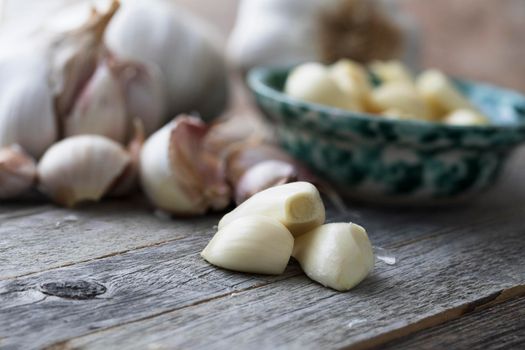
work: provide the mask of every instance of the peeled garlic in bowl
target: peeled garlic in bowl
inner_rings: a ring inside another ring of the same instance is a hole
[[[305,182],[295,182],[278,186],[272,187],[256,194],[249,198],[236,208],[221,219],[218,226],[220,229],[228,225],[237,219],[245,216],[256,215],[269,216],[277,220],[287,227],[294,236],[298,236],[324,223],[325,219],[325,208],[317,188],[312,184]]]
[[[295,239],[293,256],[300,264],[305,273],[312,279],[325,286],[341,291],[346,291],[356,286],[373,270],[375,259],[371,244],[364,228],[352,223],[333,223],[321,226]]]
[[[110,192],[113,187],[117,185],[120,178],[125,172],[131,161],[130,155],[121,145],[107,138],[96,135],[83,135],[67,138],[55,144],[47,150],[38,165],[39,186],[41,190],[49,196],[56,202],[67,207],[71,207],[80,202],[89,201],[97,201]]]
[[[265,274],[280,274],[284,272],[293,250],[294,238],[285,226],[275,219],[269,217],[252,215],[239,218],[220,228],[201,254],[204,259],[214,265],[235,271]]]

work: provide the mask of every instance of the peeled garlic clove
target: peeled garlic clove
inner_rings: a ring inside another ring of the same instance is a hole
[[[458,109],[449,114],[444,118],[443,122],[448,125],[459,126],[480,126],[487,125],[490,123],[487,117],[475,111],[468,109]]]
[[[170,1],[152,0],[125,1],[109,26],[105,37],[108,48],[120,58],[148,65],[156,65],[164,77],[169,116],[197,111],[207,120],[218,116],[226,105],[228,94],[226,63],[219,47],[216,43],[217,39],[214,30],[194,16]]]
[[[297,180],[298,173],[292,164],[286,162],[275,160],[270,160],[268,161],[264,161],[248,169],[240,179],[235,188],[235,201],[238,205],[257,193],[272,187],[285,184]]]
[[[198,118],[186,116],[180,116],[152,135],[146,142],[141,152],[140,173],[142,187],[148,197],[155,206],[163,210],[180,215],[193,215],[202,214],[211,209],[218,210],[225,208],[230,203],[230,190],[226,183],[221,165],[215,155],[204,147],[204,141],[209,128]]]
[[[372,73],[381,80],[382,83],[395,82],[399,82],[413,84],[414,82],[412,75],[406,66],[402,63],[398,61],[375,61],[369,66]]]
[[[200,255],[211,264],[231,270],[242,272],[277,275],[283,273],[289,261],[294,245],[294,238],[284,225],[278,221],[269,217],[259,216],[246,216],[235,220],[226,226],[220,228]]]
[[[95,72],[76,99],[72,111],[63,121],[64,134],[66,137],[84,134],[93,134],[107,137],[121,143],[125,142],[128,129],[128,121],[126,111],[126,104],[122,90],[117,76],[110,66],[109,57],[101,60]]]
[[[375,260],[372,248],[365,229],[358,225],[351,223],[334,223],[321,226],[295,239],[293,256],[300,264],[305,273],[312,279],[325,286],[341,291],[347,291],[359,284],[373,269]]]
[[[113,1],[108,11],[103,14],[93,11],[90,19],[80,28],[66,32],[56,36],[51,44],[49,49],[50,63],[50,81],[53,92],[55,96],[55,106],[58,117],[62,119],[69,115],[75,103],[77,97],[86,83],[97,68],[97,60],[103,49],[103,37],[107,26],[119,7],[119,1]]]
[[[256,194],[251,197],[221,219],[218,225],[219,229],[228,225],[233,221],[243,216],[256,215],[269,216],[279,221],[289,229],[293,236],[298,236],[324,223],[325,217],[325,209],[319,193],[315,186],[306,182],[296,182],[273,187]]]
[[[403,82],[390,82],[380,86],[373,91],[371,100],[376,108],[382,111],[395,109],[406,115],[411,115],[421,119],[430,119],[429,113],[423,99],[419,95],[416,89],[410,84]]]
[[[359,63],[346,59],[340,60],[330,67],[330,73],[332,78],[343,92],[360,103],[361,105],[366,106],[369,104],[369,100],[372,87],[369,80],[368,74],[364,68]]]
[[[346,96],[341,90],[331,77],[328,69],[322,65],[317,63],[307,63],[299,66],[292,70],[287,79],[284,91],[290,96],[305,101],[342,109],[358,111],[360,107],[357,101],[351,96]]]
[[[29,190],[35,181],[36,177],[36,166],[34,160],[28,155],[18,146],[12,146],[8,147],[0,148],[0,199],[14,198],[23,193]]]
[[[137,118],[142,121],[146,135],[150,135],[157,130],[163,125],[166,114],[166,98],[162,76],[157,67],[152,65],[146,66],[147,65],[131,62],[122,62],[116,61],[111,70],[116,71],[125,99],[127,113],[128,117],[133,119]]]
[[[476,108],[454,87],[452,83],[442,72],[435,70],[429,70],[422,73],[417,80],[417,88],[420,93],[425,99],[428,105],[434,110],[434,114],[441,116],[458,109],[465,109],[476,110]]]
[[[111,190],[115,182],[124,171],[130,162],[130,157],[121,145],[107,138],[96,135],[84,135],[67,138],[50,147],[38,164],[38,172],[41,190],[48,195],[56,202],[65,206],[71,207],[80,202],[89,201],[98,201]]]

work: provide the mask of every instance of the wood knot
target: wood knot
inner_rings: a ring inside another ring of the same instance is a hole
[[[69,299],[81,300],[92,299],[99,295],[103,294],[108,290],[105,286],[96,282],[86,281],[82,280],[72,281],[51,282],[40,284],[40,290],[43,294]]]

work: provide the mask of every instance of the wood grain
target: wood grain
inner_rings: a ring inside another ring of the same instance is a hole
[[[475,312],[464,317],[424,331],[418,332],[408,337],[386,344],[378,349],[390,350],[399,349],[412,350],[443,349],[447,348],[458,349],[517,349],[525,347],[525,297],[510,300],[492,307]]]

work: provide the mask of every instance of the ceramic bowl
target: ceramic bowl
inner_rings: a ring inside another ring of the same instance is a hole
[[[256,68],[248,74],[248,84],[254,95],[258,105],[266,117],[275,127],[276,133],[284,148],[295,157],[308,165],[322,177],[336,185],[344,195],[374,201],[400,203],[438,202],[464,198],[480,192],[493,184],[509,155],[525,138],[525,96],[516,92],[484,84],[454,79],[457,88],[469,98],[492,121],[490,126],[453,126],[414,120],[392,120],[362,113],[356,113],[300,101],[283,93],[283,87],[290,69],[268,68]]]

